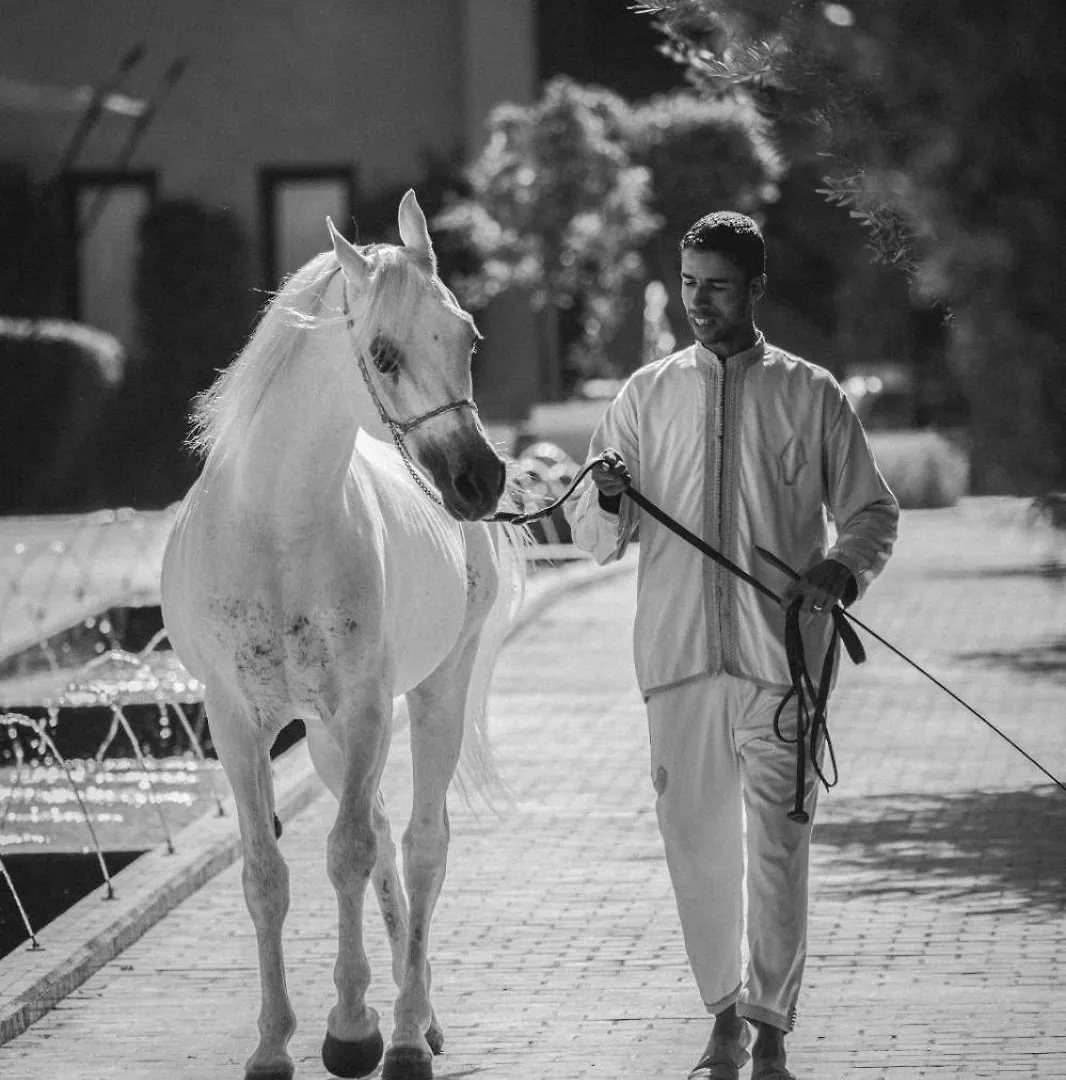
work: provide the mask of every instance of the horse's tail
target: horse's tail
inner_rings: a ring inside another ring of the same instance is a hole
[[[494,604],[481,630],[477,652],[468,688],[464,719],[464,731],[461,752],[456,774],[456,787],[466,803],[472,804],[476,793],[491,807],[493,791],[508,795],[491,750],[488,731],[487,702],[492,675],[500,652],[524,599],[527,567],[526,550],[534,542],[528,528],[492,522],[489,527],[498,564],[498,586]]]

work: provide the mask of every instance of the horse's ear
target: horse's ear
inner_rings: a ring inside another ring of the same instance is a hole
[[[404,245],[422,254],[429,262],[435,272],[436,261],[426,219],[413,189],[409,189],[403,197],[399,206],[398,221],[400,236]]]
[[[336,229],[330,217],[326,218],[334,251],[347,278],[356,286],[363,286],[368,280],[371,273],[370,261]]]

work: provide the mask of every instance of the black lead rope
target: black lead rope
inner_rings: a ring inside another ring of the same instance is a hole
[[[827,789],[835,785],[839,777],[828,729],[828,701],[838,644],[842,642],[852,661],[858,665],[866,660],[865,651],[857,635],[845,620],[843,609],[835,605],[829,612],[833,621],[831,638],[823,663],[822,672],[816,689],[807,665],[800,626],[800,600],[795,600],[787,610],[785,626],[785,644],[791,684],[774,716],[774,732],[785,743],[794,742],[796,747],[796,782],[793,808],[787,815],[798,824],[808,823],[810,816],[805,809],[807,755],[819,778]],[[624,492],[646,512],[705,555],[776,603],[780,603],[781,597],[701,538],[691,533],[630,485]],[[781,727],[781,716],[791,700],[796,701],[797,725],[795,739],[786,736]],[[832,764],[833,780],[828,780],[821,768],[820,746],[824,740]],[[788,565],[766,551],[772,563],[783,569]],[[795,578],[797,574],[788,567],[788,573]],[[764,554],[764,549],[756,548],[757,553]]]
[[[799,618],[801,601],[797,599],[789,607],[786,614],[785,641],[791,686],[775,712],[773,723],[775,735],[782,741],[796,744],[796,773],[794,806],[787,817],[800,824],[806,824],[811,818],[805,808],[806,790],[806,766],[808,757],[819,779],[827,790],[836,785],[839,775],[828,727],[828,701],[841,634],[840,628],[845,625],[842,612],[834,607],[831,611],[833,627],[817,688],[813,684],[806,664]],[[790,739],[781,728],[783,713],[791,700],[796,701],[796,735]],[[832,766],[833,780],[827,778],[821,766],[821,748],[823,741]]]
[[[797,708],[796,748],[796,785],[794,806],[787,816],[798,823],[809,822],[809,814],[804,810],[807,756],[821,781],[828,788],[836,785],[839,776],[827,725],[828,700],[839,642],[856,665],[865,661],[866,653],[855,627],[865,631],[965,708],[1037,768],[1065,793],[1066,785],[1037,760],[976,709],[901,650],[838,604],[828,612],[833,621],[833,628],[817,688],[811,678],[805,658],[799,619],[801,601],[795,600],[786,612],[785,643],[791,686],[774,716],[774,733],[785,742],[793,742],[781,729],[780,719],[789,702],[795,699]],[[684,527],[634,488],[627,473],[624,494],[652,517],[689,544],[776,603],[780,603],[781,597],[705,541]],[[548,516],[572,496],[583,478],[597,465],[609,462],[604,454],[587,462],[563,495],[550,504],[530,512],[499,512],[488,520],[524,525]],[[795,581],[800,575],[791,567],[767,549],[756,546],[756,553]],[[820,753],[823,740],[832,766],[833,778],[830,782],[822,771]]]

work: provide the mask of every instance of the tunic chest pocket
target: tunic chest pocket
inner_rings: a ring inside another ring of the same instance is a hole
[[[779,478],[784,485],[791,487],[795,486],[808,463],[808,458],[806,448],[801,438],[797,435],[793,434],[778,453],[777,458],[777,466]]]

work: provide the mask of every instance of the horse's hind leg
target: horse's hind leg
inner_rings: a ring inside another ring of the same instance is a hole
[[[347,733],[343,788],[340,796],[337,818],[328,838],[327,861],[329,876],[337,895],[339,915],[338,954],[334,975],[339,999],[327,1019],[327,1033],[322,1050],[323,1062],[332,1074],[344,1077],[364,1076],[375,1070],[381,1058],[383,1047],[377,1012],[365,1003],[371,975],[363,941],[363,915],[366,886],[379,859],[373,817],[381,774],[388,751],[391,727],[391,698],[376,690],[352,709]]]
[[[381,910],[391,953],[393,978],[398,989],[402,987],[406,962],[408,915],[406,896],[397,867],[397,853],[383,795],[379,790],[375,798],[372,819],[376,842],[376,859],[371,879]],[[308,747],[317,772],[338,800],[342,797],[344,781],[344,766],[340,745],[320,722],[309,722],[307,728]],[[443,1034],[434,1018],[425,1036],[435,1054],[443,1050]]]
[[[398,989],[402,989],[405,976],[409,917],[406,896],[397,868],[396,849],[384,799],[379,790],[375,803],[373,818],[374,828],[377,839],[377,859],[372,876],[372,881],[379,903],[390,947],[394,982]],[[432,1052],[437,1055],[443,1051],[444,1035],[434,1015],[425,1036]]]
[[[246,902],[256,931],[261,987],[261,1007],[258,1023],[261,1042],[246,1064],[246,1080],[290,1080],[295,1068],[286,1048],[297,1024],[287,991],[282,946],[282,925],[289,906],[289,873],[275,837],[274,795],[267,734],[238,706],[209,691],[206,703],[212,739],[235,796],[243,853],[242,880]]]
[[[411,820],[403,836],[404,876],[410,908],[404,980],[396,1002],[392,1045],[386,1055],[382,1080],[428,1080],[432,1075],[432,1047],[428,1037],[439,1032],[429,998],[428,940],[432,915],[443,884],[449,839],[446,794],[456,768],[463,735],[463,716],[470,673],[477,645],[476,636],[469,639],[466,646],[407,697],[410,709],[413,768],[413,799]]]

